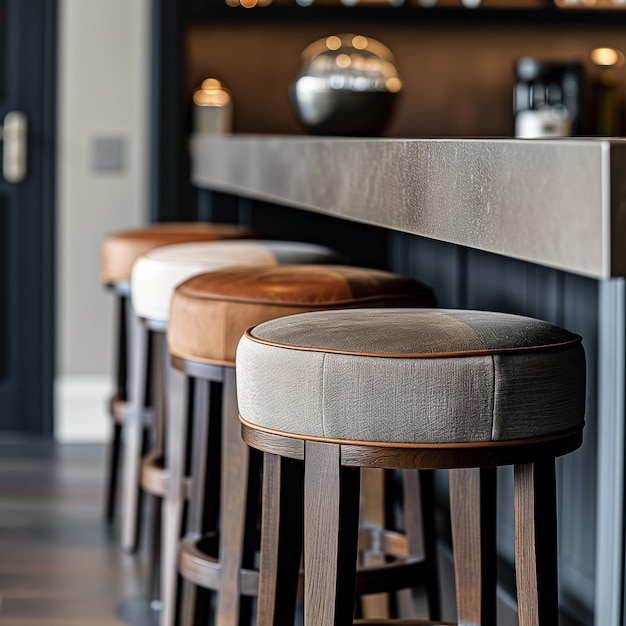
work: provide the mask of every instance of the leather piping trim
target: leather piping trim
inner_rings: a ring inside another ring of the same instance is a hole
[[[195,355],[189,355],[179,350],[168,348],[170,356],[178,358],[185,361],[194,362],[222,367],[226,367],[235,368],[235,362],[233,361],[206,358]]]
[[[297,351],[329,353],[350,356],[372,357],[379,358],[414,359],[453,358],[458,357],[491,356],[505,354],[529,353],[539,351],[546,351],[556,349],[564,349],[581,343],[583,338],[577,335],[571,340],[559,343],[524,347],[492,349],[480,349],[448,352],[426,353],[375,353],[363,351],[356,351],[317,347],[293,346],[254,337],[251,332],[255,327],[251,327],[243,334],[246,338],[256,343],[273,347]]]
[[[401,299],[425,299],[434,302],[431,292],[400,293],[392,294],[379,294],[358,298],[355,297],[347,299],[316,302],[298,301],[284,301],[282,302],[269,299],[265,300],[261,299],[250,299],[241,297],[227,296],[222,296],[218,294],[199,294],[196,292],[179,287],[176,290],[176,294],[200,300],[205,300],[235,302],[246,304],[253,304],[279,306],[303,306],[312,307],[346,306],[354,303],[371,302]]]
[[[344,445],[390,448],[433,449],[455,449],[516,447],[562,439],[575,434],[583,430],[584,422],[577,426],[567,430],[552,434],[521,439],[478,442],[444,442],[430,443],[370,441],[339,439],[299,434],[295,433],[276,430],[250,423],[239,414],[239,421],[248,428],[270,434],[292,439]]]

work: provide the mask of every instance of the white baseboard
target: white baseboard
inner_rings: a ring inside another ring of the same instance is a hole
[[[109,441],[111,434],[111,419],[108,412],[108,404],[112,391],[112,384],[110,378],[106,376],[56,376],[54,384],[55,413],[54,438],[59,442],[85,443],[104,442]]]

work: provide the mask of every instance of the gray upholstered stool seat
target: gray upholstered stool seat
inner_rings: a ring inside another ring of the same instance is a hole
[[[519,626],[554,626],[558,621],[555,458],[581,445],[585,399],[585,358],[580,337],[548,323],[519,316],[471,311],[374,309],[305,313],[266,322],[250,329],[240,341],[236,356],[238,398],[243,438],[251,446],[264,452],[263,511],[262,525],[257,626],[272,626],[295,593],[289,582],[299,565],[301,515],[304,507],[304,626],[352,626],[357,553],[359,469],[449,469],[450,518],[454,559],[458,624],[496,624],[496,466],[514,464],[515,556]],[[393,621],[365,621],[371,626],[389,624]],[[437,624],[424,620],[404,623]]]
[[[116,343],[117,359],[116,388],[110,403],[110,411],[114,426],[106,501],[106,514],[109,521],[113,520],[117,496],[118,468],[120,464],[122,432],[125,440],[123,464],[125,477],[122,506],[122,546],[130,551],[137,547],[139,525],[136,520],[140,516],[138,492],[138,456],[141,443],[131,431],[141,429],[140,423],[146,426],[146,432],[151,432],[154,421],[153,407],[145,401],[148,395],[140,379],[144,378],[137,370],[138,365],[143,372],[147,358],[147,332],[138,322],[130,301],[130,285],[132,266],[141,255],[157,247],[184,242],[199,242],[249,238],[253,236],[252,232],[236,225],[183,222],[168,222],[114,232],[105,237],[102,243],[100,272],[102,281],[112,290],[118,301],[118,315]],[[135,421],[137,428],[127,425]]]
[[[238,379],[241,391],[240,413],[247,422],[279,433],[321,439],[400,443],[453,443],[488,442],[544,436],[581,426],[583,417],[585,380],[584,353],[578,336],[548,323],[518,316],[484,312],[398,309],[320,312],[265,323],[246,333],[239,346]],[[393,428],[388,425],[392,414]]]

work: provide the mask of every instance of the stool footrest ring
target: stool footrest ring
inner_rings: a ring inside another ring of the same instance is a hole
[[[128,420],[128,415],[132,413],[133,408],[130,402],[122,399],[118,396],[113,396],[109,402],[109,411],[113,420],[118,423],[123,423]],[[144,427],[151,427],[154,423],[154,411],[152,407],[144,407],[141,412],[141,419]]]
[[[163,457],[161,452],[155,451],[145,456],[142,462],[141,481],[142,489],[153,496],[164,497],[167,489],[167,482],[169,479],[169,473],[163,464]],[[191,477],[185,477],[183,480],[183,497],[188,500],[191,487]]]
[[[218,560],[218,532],[213,532],[201,537],[195,536],[184,537],[179,543],[179,573],[186,580],[194,584],[207,589],[219,590],[221,586],[222,566]],[[258,596],[258,571],[242,568],[239,573],[240,583],[240,594],[246,596]]]

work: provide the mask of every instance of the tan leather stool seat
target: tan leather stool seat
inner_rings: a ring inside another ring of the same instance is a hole
[[[243,332],[248,328],[264,321],[302,312],[333,308],[408,306],[417,307],[430,306],[435,302],[431,289],[412,279],[378,270],[346,266],[317,265],[252,267],[237,267],[195,276],[178,286],[171,301],[168,341],[170,353],[180,358],[222,365],[234,366],[236,347]]]
[[[212,241],[247,238],[252,236],[251,231],[235,225],[198,223],[166,223],[156,224],[142,228],[121,231],[109,235],[103,242],[101,253],[101,276],[104,283],[130,282],[132,265],[141,255],[157,247],[185,242]]]
[[[182,624],[211,622],[202,616],[207,607],[193,598],[193,592],[216,591],[214,623],[230,626],[250,623],[251,598],[257,595],[258,569],[254,558],[257,542],[259,455],[249,456],[237,417],[234,361],[237,344],[246,329],[261,322],[308,311],[368,307],[414,307],[433,306],[436,298],[430,288],[415,280],[380,270],[320,263],[301,265],[285,264],[234,265],[190,277],[175,288],[170,304],[168,327],[168,345],[173,365],[194,381],[194,391],[201,400],[194,404],[193,418],[187,422],[189,413],[183,406],[174,413],[167,439],[173,443],[167,462],[179,469],[169,472],[170,485],[184,483],[183,468],[192,467],[186,533],[178,551],[178,573],[191,585],[181,599]],[[395,571],[415,582],[415,586],[426,591],[427,604],[435,614],[439,605],[434,554],[425,549],[420,564],[405,547],[431,536],[430,507],[422,527],[417,524],[419,503],[429,501],[416,495],[411,514],[403,517],[404,535],[387,528],[380,516],[385,498],[384,476],[376,471],[364,479],[371,487],[363,497],[364,525],[362,545],[370,566],[386,562],[385,545],[403,545]],[[387,568],[368,570],[367,587],[360,590],[364,611],[389,611],[387,592],[399,588],[390,582]],[[172,584],[162,593],[168,626],[174,623],[174,603],[167,591]],[[417,495],[419,477],[415,474],[402,480],[403,488]],[[221,411],[214,405],[209,409],[208,400],[216,391],[215,384],[221,385]],[[179,526],[163,524],[164,542],[175,534]],[[166,576],[170,575],[169,567],[163,567]],[[187,449],[187,441],[192,442],[192,450]],[[186,436],[190,426],[194,434]]]

